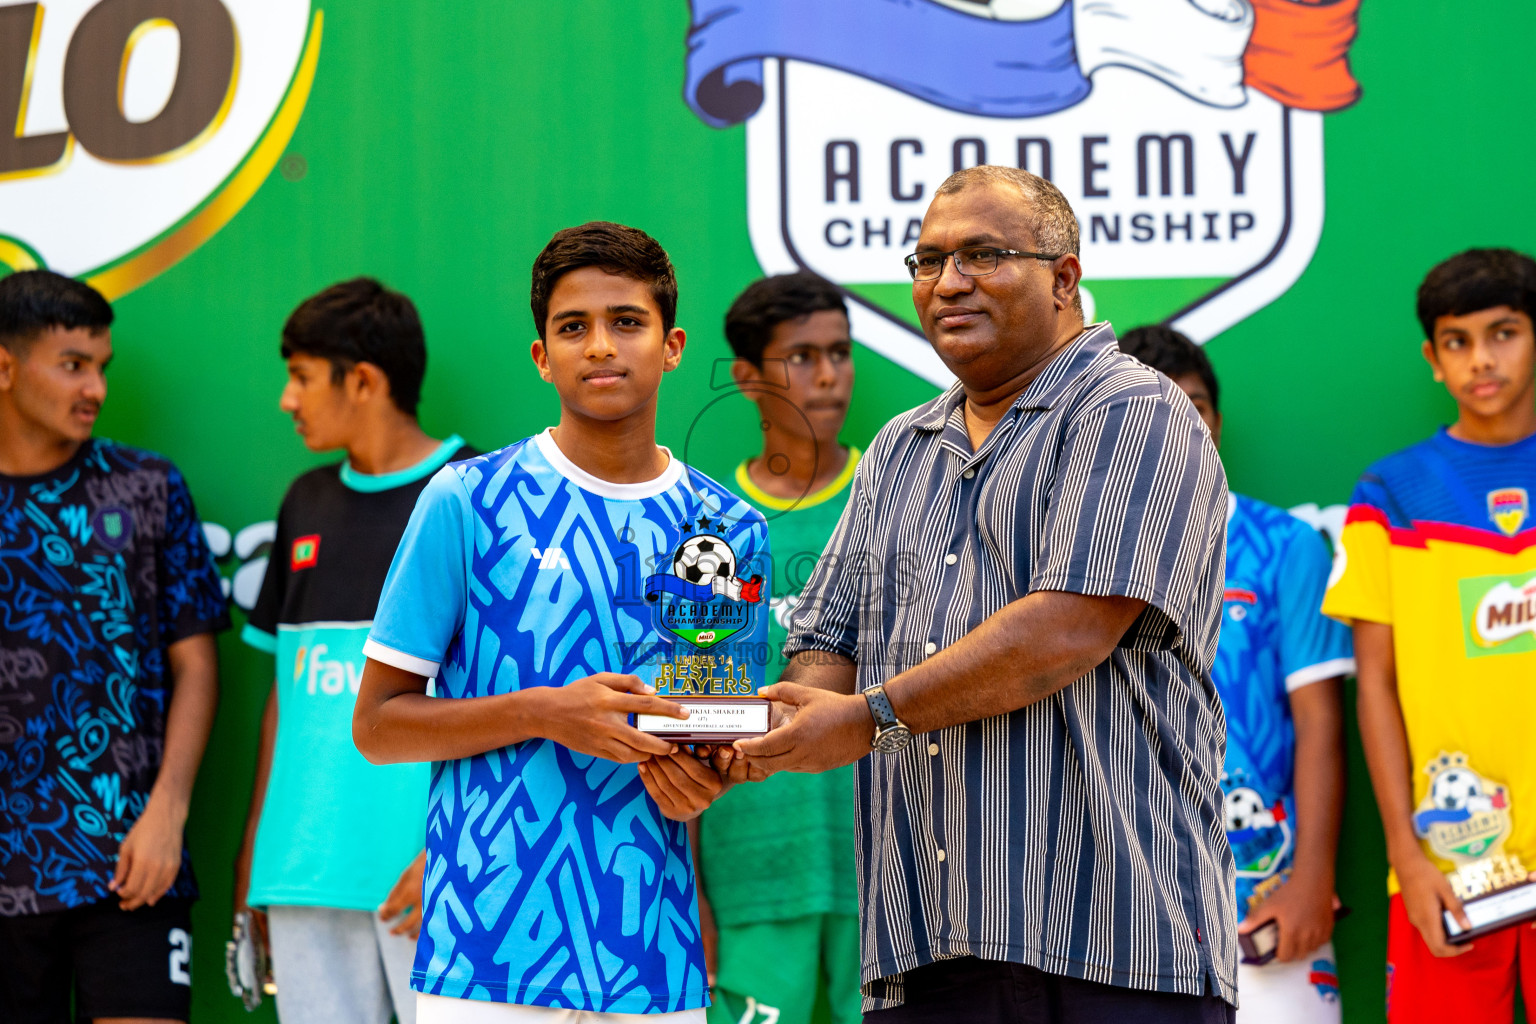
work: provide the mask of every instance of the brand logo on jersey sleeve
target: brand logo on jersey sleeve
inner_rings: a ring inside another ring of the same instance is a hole
[[[291,553],[291,571],[297,571],[312,567],[317,564],[321,537],[318,533],[298,538],[293,542]]]
[[[1489,576],[1460,580],[1459,584],[1466,654],[1470,657],[1536,652],[1536,572],[1512,576]]]
[[[1488,493],[1487,500],[1489,515],[1492,520],[1506,536],[1514,536],[1519,532],[1527,520],[1529,508],[1529,497],[1525,488],[1501,488]]]

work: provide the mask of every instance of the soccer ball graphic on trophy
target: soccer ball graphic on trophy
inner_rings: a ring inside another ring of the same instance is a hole
[[[679,547],[673,559],[673,574],[693,584],[709,585],[716,576],[731,579],[735,574],[735,559],[733,550],[720,538],[702,534],[689,537]]]
[[[1484,794],[1481,777],[1467,769],[1454,768],[1438,774],[1432,782],[1430,796],[1433,807],[1449,811],[1477,811],[1493,809],[1493,802]]]

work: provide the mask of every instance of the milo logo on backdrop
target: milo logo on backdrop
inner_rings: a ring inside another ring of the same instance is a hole
[[[278,163],[304,109],[318,58],[322,20],[306,0],[60,0],[20,3],[0,1],[0,122],[15,129],[0,133],[0,264],[12,270],[44,267],[88,279],[111,299],[136,288],[192,251],[234,217]]]
[[[746,122],[748,223],[758,260],[769,273],[811,268],[846,287],[855,301],[853,333],[872,348],[936,383],[950,377],[918,333],[902,256],[912,251],[931,191],[955,169],[985,162],[1020,166],[1049,178],[1063,191],[1081,218],[1086,310],[1122,322],[1171,321],[1198,340],[1208,339],[1276,299],[1299,277],[1315,250],[1324,215],[1323,113],[1349,106],[1361,93],[1347,66],[1359,0],[1323,4],[1271,0],[693,0],[684,97],[700,119],[718,128]]]

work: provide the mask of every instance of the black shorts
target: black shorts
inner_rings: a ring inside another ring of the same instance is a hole
[[[904,974],[904,1004],[863,1015],[865,1024],[1119,1024],[1233,1024],[1236,1011],[1216,996],[1199,996],[1140,991],[1053,975],[1023,965],[963,957],[926,964]]]
[[[0,918],[0,1020],[8,1024],[69,1024],[72,993],[77,1021],[103,1017],[154,1018],[188,1021],[190,1006],[191,939],[190,900],[169,898],[128,913],[113,899],[57,912]]]

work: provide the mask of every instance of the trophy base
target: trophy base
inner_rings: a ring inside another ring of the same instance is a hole
[[[764,698],[732,697],[665,697],[690,711],[687,721],[656,715],[640,714],[635,716],[635,728],[662,739],[686,743],[729,743],[735,740],[761,736],[769,731],[770,701]]]
[[[1473,927],[1463,930],[1449,912],[1442,914],[1448,942],[1453,945],[1465,944],[1480,936],[1536,918],[1536,878],[1501,889],[1489,894],[1464,901],[1463,910]]]

